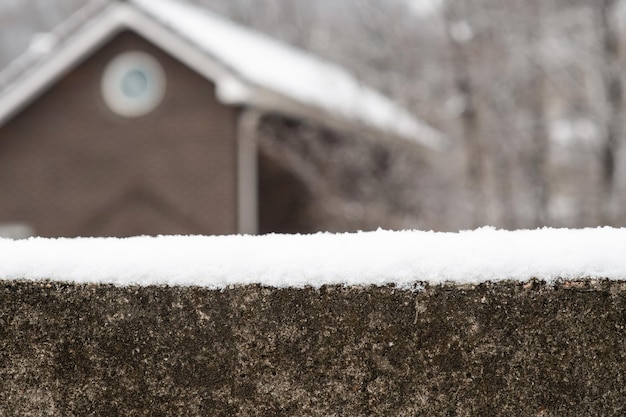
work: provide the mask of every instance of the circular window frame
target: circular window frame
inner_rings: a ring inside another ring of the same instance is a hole
[[[101,92],[104,100],[109,109],[120,116],[131,118],[143,116],[153,111],[162,102],[166,89],[166,81],[165,72],[159,62],[152,56],[144,52],[136,51],[129,51],[120,54],[111,60],[106,66],[101,79]],[[130,73],[140,71],[145,77],[146,85],[139,95],[132,96],[126,94],[124,90],[125,77]]]

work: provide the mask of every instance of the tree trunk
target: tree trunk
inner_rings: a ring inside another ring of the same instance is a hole
[[[605,65],[604,81],[607,111],[605,135],[600,152],[600,177],[599,220],[601,224],[611,225],[617,220],[614,208],[615,204],[615,190],[617,159],[618,150],[623,132],[623,118],[622,114],[624,110],[623,95],[623,89],[621,77],[619,42],[616,24],[612,17],[617,0],[601,0],[599,13],[603,57]]]
[[[549,200],[550,192],[548,167],[549,151],[548,132],[547,134],[545,115],[545,74],[540,62],[536,62],[536,73],[531,82],[531,112],[533,121],[531,133],[531,148],[528,167],[532,186],[533,212],[534,216],[533,223],[534,227],[546,226],[549,222]]]
[[[485,149],[481,135],[481,131],[474,90],[469,69],[469,64],[464,45],[454,38],[451,33],[450,23],[447,18],[445,21],[448,40],[451,50],[451,56],[454,86],[461,99],[463,111],[460,115],[460,120],[464,142],[467,186],[469,194],[469,203],[471,228],[483,225],[486,220],[485,163]]]
[[[542,51],[538,47],[544,36],[544,28],[543,21],[544,13],[542,0],[534,0],[531,6],[531,15],[533,22],[528,25],[528,42],[530,49],[530,65],[531,77],[529,81],[529,103],[531,119],[530,136],[530,149],[527,163],[528,175],[531,187],[530,191],[533,211],[532,226],[537,227],[545,226],[550,223],[549,214],[550,185],[548,167],[550,147],[547,128],[546,111],[546,71]]]

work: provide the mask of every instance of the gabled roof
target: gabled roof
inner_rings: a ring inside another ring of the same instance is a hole
[[[26,53],[0,72],[0,124],[33,100],[51,84],[118,32],[127,29],[135,31],[215,83],[219,100],[227,104],[247,106],[297,117],[301,117],[339,128],[360,128],[402,138],[429,148],[440,148],[445,140],[442,134],[421,121],[383,95],[361,84],[343,68],[229,21],[196,6],[177,0],[129,0],[125,2],[108,2],[99,0],[92,2],[54,31],[44,36],[39,36]]]

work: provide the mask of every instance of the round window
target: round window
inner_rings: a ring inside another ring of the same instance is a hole
[[[104,70],[101,85],[103,97],[105,102],[111,110],[120,115],[127,117],[138,117],[148,113],[158,106],[164,96],[166,84],[164,71],[158,61],[146,53],[133,51],[123,53],[113,59]]]

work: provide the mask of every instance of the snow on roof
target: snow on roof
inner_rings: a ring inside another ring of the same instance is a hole
[[[131,0],[131,2],[152,17],[212,56],[250,83],[361,124],[408,139],[432,148],[440,148],[445,140],[442,134],[419,120],[383,95],[361,84],[343,68],[227,20],[196,6],[175,0]]]
[[[162,236],[158,237],[53,239],[35,238],[24,240],[0,239],[0,279],[55,280],[87,283],[94,282],[121,285],[140,284],[194,285],[212,288],[224,288],[230,285],[253,283],[276,287],[318,287],[325,284],[374,285],[394,284],[405,287],[424,282],[477,283],[487,281],[542,279],[546,280],[594,278],[626,279],[626,229],[603,228],[595,229],[548,229],[508,231],[484,228],[456,233],[441,233],[418,231],[384,231],[337,234],[240,236]]]
[[[116,2],[104,0],[91,0],[51,33],[35,36],[30,48],[6,67],[0,70],[0,124],[64,73],[115,31],[125,27],[136,30],[216,82],[219,97],[227,104],[246,105],[268,111],[275,111],[340,127],[366,127],[392,136],[396,136],[432,149],[441,149],[448,140],[442,133],[419,120],[405,109],[381,94],[361,84],[345,70],[340,67],[211,13],[205,9],[177,0],[131,0]],[[163,39],[147,21],[153,22],[170,36],[180,40],[186,46],[179,51],[181,44]],[[219,66],[217,74],[205,66]],[[201,62],[197,60],[196,52],[206,58]]]

